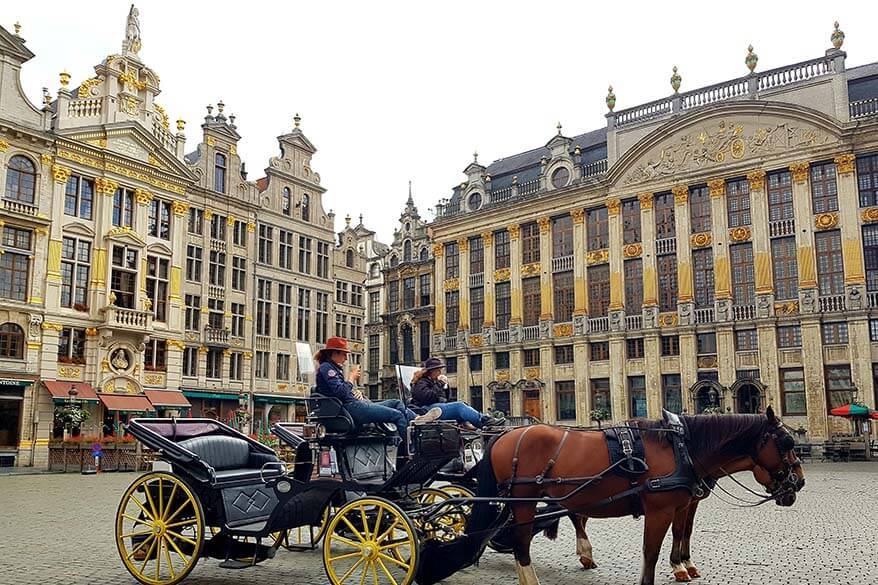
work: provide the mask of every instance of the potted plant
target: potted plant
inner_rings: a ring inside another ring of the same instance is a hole
[[[601,428],[602,421],[609,420],[611,416],[608,410],[601,408],[595,408],[590,413],[590,420],[596,421],[598,425],[598,428]]]
[[[724,414],[722,407],[716,406],[708,406],[710,407],[705,407],[702,412],[704,414]]]

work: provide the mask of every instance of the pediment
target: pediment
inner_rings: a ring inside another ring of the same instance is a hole
[[[114,241],[114,242],[137,247],[143,247],[146,245],[144,239],[136,232],[132,229],[127,227],[116,227],[109,230],[105,235],[105,239]]]
[[[22,63],[27,61],[34,57],[34,53],[30,51],[20,39],[0,26],[0,51],[4,54],[12,54],[19,58]]]
[[[739,164],[745,167],[749,160],[758,165],[764,159],[777,157],[806,148],[830,147],[839,142],[840,130],[835,122],[823,114],[806,108],[784,104],[774,105],[762,102],[754,104],[720,106],[672,121],[655,130],[629,149],[610,171],[609,182],[621,188],[657,181],[668,181],[691,174],[707,173]]]
[[[147,248],[147,252],[164,256],[172,256],[173,252],[167,245],[159,243],[150,244]]]
[[[95,233],[93,229],[84,224],[76,222],[78,223],[70,223],[63,226],[62,231],[66,234],[86,237],[90,239],[94,237]]]
[[[279,137],[279,141],[288,144],[312,154],[316,153],[317,149],[304,135],[300,130],[297,129],[290,133]]]

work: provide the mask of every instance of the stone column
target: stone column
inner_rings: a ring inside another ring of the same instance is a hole
[[[691,327],[679,329],[679,337],[680,353],[679,358],[681,381],[681,391],[683,398],[683,405],[687,412],[694,414],[694,398],[689,391],[697,380],[697,352],[695,330]]]
[[[617,421],[624,420],[629,417],[628,408],[628,390],[625,378],[625,341],[622,333],[611,334],[609,341],[610,360],[609,365],[609,371],[612,413],[612,420]]]
[[[540,380],[544,382],[545,386],[542,392],[541,407],[542,409],[541,420],[551,423],[557,422],[557,405],[555,387],[555,370],[553,366],[554,359],[552,346],[544,346],[540,348]]]
[[[47,270],[48,266],[49,241],[50,227],[38,227],[34,229],[34,253],[31,265],[31,285],[29,293],[28,303],[38,308],[38,310],[43,310],[46,305]],[[60,256],[58,260],[60,270]],[[58,306],[58,302],[53,306]],[[56,290],[60,291],[60,287]]]
[[[802,360],[804,367],[808,424],[811,439],[827,439],[829,433],[828,408],[826,396],[823,363],[822,341],[820,321],[817,316],[803,316],[801,323],[802,347]]]
[[[458,340],[458,347],[463,347],[465,346],[470,326],[469,281],[469,260],[468,247],[469,241],[467,237],[462,237],[457,240],[459,253],[459,284],[458,288],[459,292],[459,324],[457,336]]]
[[[517,224],[512,224],[508,226],[510,245],[510,271],[511,307],[510,330],[510,342],[515,343],[520,342],[522,338],[522,334],[521,330],[523,313],[522,308],[521,260],[520,235],[520,226]]]
[[[814,225],[812,205],[809,181],[809,163],[805,161],[789,165],[792,176],[796,242],[797,246],[797,262],[799,285],[800,313],[819,313],[817,284],[816,259],[814,237]]]
[[[577,424],[586,426],[590,424],[589,415],[591,408],[590,400],[589,377],[589,365],[590,365],[588,352],[589,348],[588,344],[580,338],[576,338],[574,342],[574,372],[575,394],[577,417]]]
[[[496,327],[496,312],[494,288],[494,277],[495,255],[493,244],[493,231],[486,231],[481,234],[483,243],[484,265],[484,323],[483,328],[488,345],[494,345],[494,338],[493,334]]]
[[[647,416],[652,419],[660,418],[661,414],[661,410],[663,406],[661,379],[660,335],[657,330],[653,330],[645,332],[644,339],[644,349],[645,353],[644,368],[646,390],[647,406]]]
[[[607,200],[608,220],[609,251],[610,289],[610,300],[608,308],[610,331],[622,331],[625,325],[623,264],[623,228],[621,214],[621,201],[617,198]],[[622,412],[628,412],[626,407]],[[622,383],[623,388],[627,387]]]
[[[758,320],[757,325],[757,331],[760,377],[761,382],[766,386],[766,404],[773,404],[778,415],[783,412],[781,403],[782,399],[780,385],[776,325],[771,321]]]
[[[549,217],[544,216],[537,219],[540,232],[540,277],[541,293],[540,323],[541,339],[549,338],[554,318],[554,304],[552,280],[552,256],[551,233],[551,221]],[[552,363],[551,358],[548,363]]]
[[[587,331],[587,282],[585,266],[586,262],[585,228],[584,221],[584,209],[576,209],[571,212],[573,227],[574,257],[574,301],[573,322],[575,335],[584,335]],[[579,391],[579,385],[577,381],[577,394]]]
[[[717,326],[715,333],[717,346],[717,363],[719,383],[726,388],[730,387],[736,379],[736,361],[734,331],[731,324],[723,324]],[[731,406],[729,403],[723,406]]]
[[[657,279],[657,268],[655,248],[655,221],[653,207],[653,193],[643,193],[637,196],[640,202],[641,216],[643,287],[643,329],[657,328],[658,308]]]
[[[730,237],[728,226],[726,203],[726,185],[724,179],[716,179],[708,182],[708,186],[711,200],[711,236],[713,247],[714,276],[715,282],[715,321],[720,322],[732,321],[731,304],[731,274],[728,249]],[[749,238],[750,234],[749,229],[736,228],[733,240]]]
[[[682,185],[672,189],[675,201],[675,223],[676,245],[678,289],[678,305],[679,325],[685,325],[694,324],[694,303],[690,240],[691,224],[688,201],[689,191],[688,186]]]
[[[434,347],[440,351],[445,351],[446,312],[445,307],[445,295],[444,286],[445,276],[444,245],[438,243],[433,245],[435,273],[434,295],[435,301],[434,340]]]

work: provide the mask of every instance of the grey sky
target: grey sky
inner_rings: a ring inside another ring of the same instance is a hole
[[[275,137],[291,128],[294,112],[302,115],[302,128],[319,150],[312,164],[328,191],[326,206],[335,210],[339,229],[346,214],[365,214],[365,223],[388,243],[412,181],[415,200],[423,214],[463,179],[462,171],[477,149],[483,164],[546,143],[560,120],[568,137],[604,126],[606,86],[612,82],[620,110],[670,94],[671,67],[676,64],[683,79],[681,91],[744,75],[747,44],[753,43],[760,71],[820,56],[829,46],[833,20],[841,21],[849,67],[878,60],[878,42],[874,33],[878,3],[764,2],[750,5],[695,2],[637,3],[472,1],[412,2],[215,2],[139,0],[143,61],[160,75],[163,92],[158,99],[174,121],[180,116],[187,121],[187,152],[195,148],[206,106],[222,99],[244,137],[238,149],[254,181],[277,149]],[[23,86],[34,103],[41,103],[41,87],[57,92],[59,71],[67,68],[75,88],[107,54],[120,52],[129,2],[93,0],[86,2],[30,2],[4,6],[2,24],[11,31],[16,19],[23,23],[22,34],[37,57],[24,67]]]

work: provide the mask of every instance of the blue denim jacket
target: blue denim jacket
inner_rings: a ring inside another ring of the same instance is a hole
[[[316,391],[323,395],[338,398],[344,403],[352,402],[357,400],[353,393],[353,384],[345,380],[343,371],[341,367],[330,361],[327,361],[320,364],[316,376]]]

